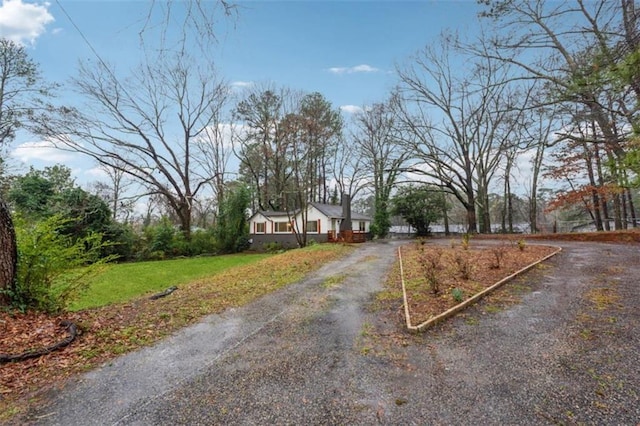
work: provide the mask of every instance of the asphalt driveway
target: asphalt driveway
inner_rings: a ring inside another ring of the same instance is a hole
[[[401,241],[367,242],[346,259],[326,265],[303,281],[263,298],[251,305],[210,317],[156,345],[120,358],[69,383],[64,389],[50,393],[48,406],[29,413],[28,421],[34,424],[77,425],[135,424],[140,425],[177,424],[514,424],[637,424],[640,420],[640,257],[637,245],[575,243],[559,242],[564,251],[520,281],[531,288],[520,303],[489,314],[481,304],[442,326],[403,340],[401,344],[389,337],[397,334],[396,313],[369,309],[373,295],[380,290]]]

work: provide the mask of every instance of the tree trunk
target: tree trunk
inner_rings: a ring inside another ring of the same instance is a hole
[[[598,177],[598,185],[600,188],[604,188],[605,184],[603,172],[602,167],[602,163],[600,155],[600,148],[598,144],[594,144],[594,158],[595,158]],[[610,231],[609,211],[607,201],[607,196],[603,194],[600,200],[600,205],[602,209],[602,215],[604,223],[604,227],[606,231]]]
[[[627,229],[628,216],[627,207],[627,200],[626,193],[623,189],[620,194],[621,201],[622,207],[622,229]]]
[[[531,233],[539,233],[538,224],[538,211],[537,206],[538,181],[540,172],[542,167],[542,163],[544,156],[545,146],[545,142],[540,142],[537,148],[532,167],[531,191],[529,203],[529,217]]]
[[[9,295],[4,292],[15,289],[15,283],[17,268],[17,247],[15,230],[8,206],[2,198],[0,198],[0,291],[0,306],[9,304],[10,300]]]
[[[470,234],[476,234],[477,232],[477,223],[475,207],[473,204],[467,204],[466,206],[467,216],[468,228],[467,232]]]
[[[178,217],[180,221],[180,229],[186,241],[191,241],[191,207],[188,203],[184,202],[180,206],[177,212],[178,213]]]
[[[594,217],[596,227],[597,231],[604,231],[603,224],[601,214],[600,199],[599,194],[597,188],[598,186],[596,182],[593,167],[592,154],[589,149],[585,142],[583,144],[583,148],[585,152],[585,159],[589,181],[591,188],[591,195],[593,207]]]
[[[529,215],[530,229],[532,234],[535,234],[539,232],[537,225],[538,216],[537,213],[537,199],[532,196],[529,200]]]
[[[445,207],[443,215],[444,221],[444,230],[445,236],[449,236],[450,234],[449,222],[447,209]]]
[[[511,189],[510,182],[510,177],[511,169],[513,162],[513,157],[510,152],[507,155],[507,162],[505,170],[504,183],[504,193],[502,217],[501,227],[503,233],[507,233],[507,222],[508,224],[508,232],[513,234],[513,210]]]
[[[478,209],[478,214],[477,219],[479,219],[479,232],[482,234],[486,234],[491,232],[490,227],[490,208],[488,198],[488,189],[485,184],[486,183],[482,181],[478,183],[476,200],[479,202],[477,203]]]
[[[620,197],[619,193],[612,194],[614,213],[614,220],[615,230],[622,230],[622,209]],[[608,149],[606,153],[607,153],[608,160],[611,165],[610,167],[610,171],[612,175],[612,180],[616,185],[620,185],[620,180],[618,162],[618,158],[611,149]]]
[[[484,202],[485,208],[483,214],[483,220],[486,233],[492,233],[491,225],[490,206],[488,194],[488,189],[485,185]]]
[[[635,228],[637,227],[637,218],[634,204],[631,191],[629,187],[625,188],[625,189],[629,203],[630,216],[631,218],[632,223],[632,227]]]
[[[514,233],[513,220],[513,196],[511,192],[510,186],[509,185],[508,193],[508,197],[507,201],[508,205],[507,211],[508,217],[508,229],[509,233]]]
[[[614,218],[615,230],[621,230],[622,228],[622,210],[621,206],[620,195],[619,194],[615,194],[613,198],[614,210]]]

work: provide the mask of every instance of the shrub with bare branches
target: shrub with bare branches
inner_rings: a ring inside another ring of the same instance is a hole
[[[440,281],[438,274],[442,267],[441,259],[442,255],[442,250],[438,249],[430,250],[425,250],[424,246],[420,246],[418,260],[422,269],[422,270],[431,290],[434,294],[438,294],[440,290]]]

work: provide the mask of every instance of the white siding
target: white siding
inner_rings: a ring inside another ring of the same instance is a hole
[[[258,232],[256,232],[256,223],[264,223],[265,230],[264,233],[269,234],[273,232],[272,226],[272,222],[266,217],[260,213],[256,213],[255,215],[250,218],[249,225],[250,234],[254,234]]]
[[[313,206],[309,206],[308,211],[307,217],[307,221],[315,221],[319,223],[318,233],[325,234],[330,230],[330,220],[326,216]],[[300,227],[299,229],[302,229],[301,224],[301,213],[296,218]]]
[[[339,231],[340,219],[333,219],[326,216],[316,208],[310,205],[307,211],[307,221],[312,221],[318,223],[318,232],[308,232],[309,235],[320,234],[326,234],[332,230]],[[275,222],[288,222],[287,216],[269,217],[264,216],[262,213],[258,212],[251,217],[249,222],[250,230],[250,234],[257,234],[257,223],[264,223],[264,234],[283,234],[275,231]],[[361,222],[364,222],[364,232],[370,232],[370,220],[353,219],[352,222],[352,230],[356,232],[361,231]],[[303,227],[302,220],[302,214],[298,213],[295,218],[297,230],[302,231]]]

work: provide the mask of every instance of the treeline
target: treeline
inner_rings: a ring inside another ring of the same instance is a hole
[[[60,311],[87,286],[90,277],[109,262],[156,260],[185,256],[208,255],[239,252],[248,248],[248,230],[246,224],[246,212],[249,206],[248,192],[241,188],[228,193],[227,204],[222,206],[219,220],[214,227],[195,230],[189,240],[167,216],[145,223],[122,223],[115,220],[107,203],[104,199],[77,186],[68,167],[57,165],[43,170],[32,169],[24,175],[5,176],[2,182],[2,198],[6,200],[12,214],[17,243],[17,276],[10,286],[0,290],[0,296],[11,306],[22,309],[32,307],[47,311]]]
[[[483,1],[480,38],[470,41],[448,30],[397,67],[398,82],[386,101],[363,107],[346,121],[320,93],[302,94],[283,87],[253,87],[232,105],[234,119],[229,129],[233,152],[240,162],[239,181],[252,189],[254,209],[302,209],[309,201],[335,201],[338,193],[348,193],[352,199],[370,200],[369,209],[374,218],[373,232],[382,238],[389,230],[393,196],[403,185],[420,184],[431,191],[442,192],[447,202],[441,218],[445,223],[454,209],[464,208],[466,232],[513,232],[516,221],[522,230],[522,219],[517,217],[516,199],[526,199],[526,228],[532,232],[555,229],[555,220],[592,220],[597,230],[637,227],[636,205],[639,162],[637,140],[640,77],[638,63],[639,21],[635,1],[558,2],[534,1]],[[495,224],[495,209],[499,209],[500,224]]]
[[[233,232],[212,227],[205,229],[197,229],[188,241],[170,218],[163,216],[139,222],[124,223],[116,220],[107,202],[101,197],[83,189],[74,182],[71,169],[61,164],[39,170],[32,168],[24,175],[7,176],[3,181],[3,198],[7,200],[19,227],[29,227],[39,222],[56,219],[57,233],[77,242],[93,234],[99,234],[104,242],[100,254],[104,257],[113,255],[120,261],[157,260],[173,257],[236,252],[247,247],[247,230],[242,227]],[[235,220],[231,212],[240,211],[239,218],[246,221],[246,216],[244,212],[248,207],[248,198],[245,191],[230,192],[230,203],[234,203],[222,222]],[[227,235],[238,240],[226,241]]]

